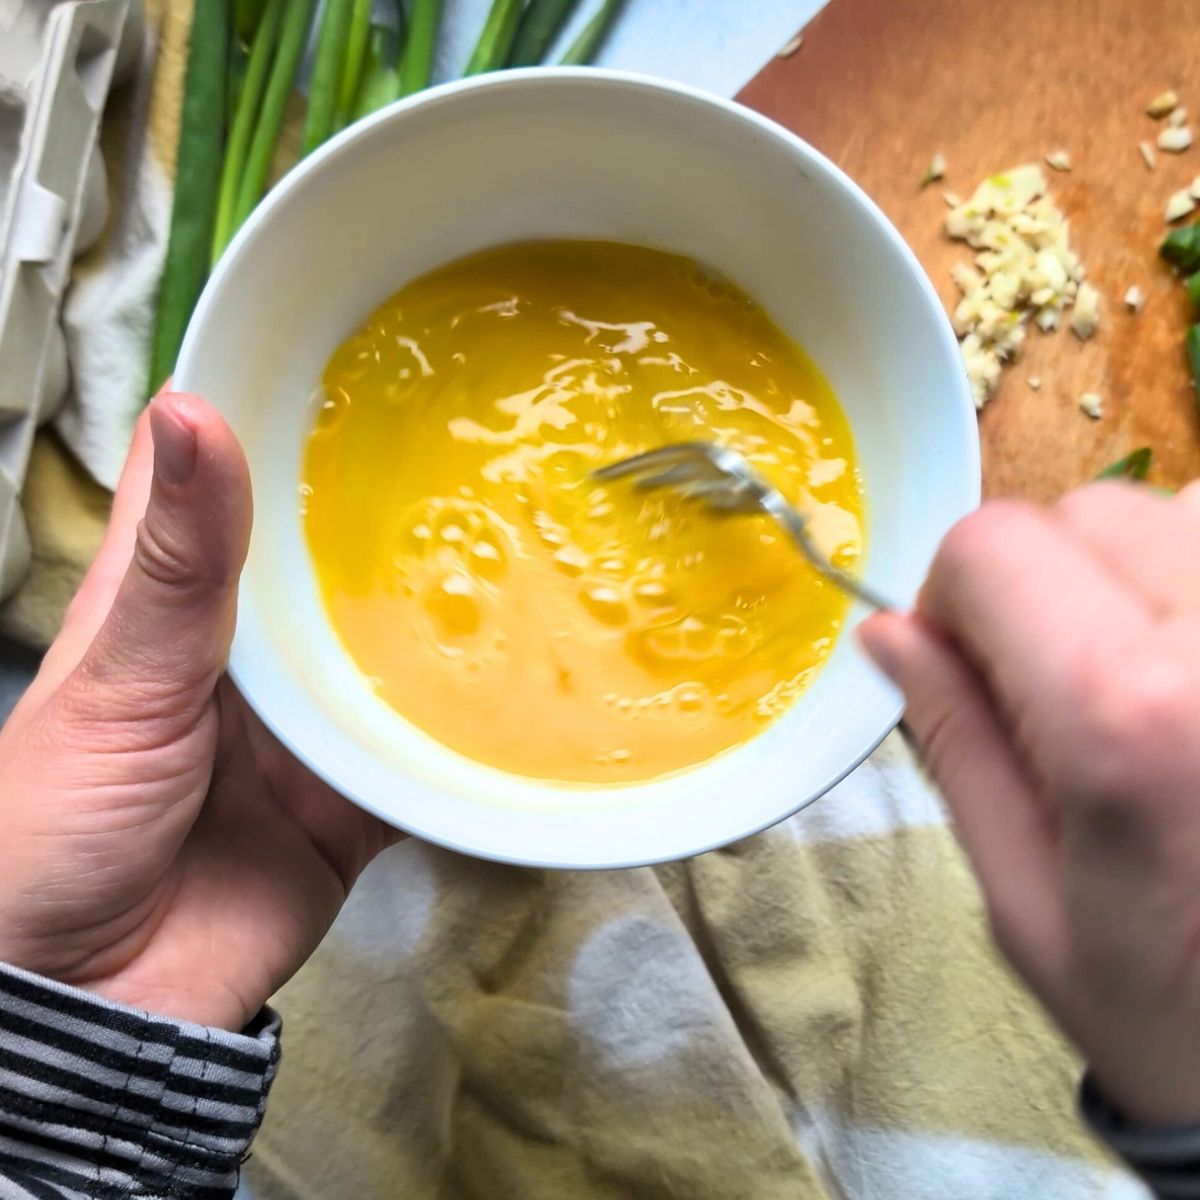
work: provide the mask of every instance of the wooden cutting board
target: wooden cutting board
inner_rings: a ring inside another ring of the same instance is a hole
[[[1061,148],[1070,151],[1074,169],[1064,175],[1045,168],[1053,195],[1071,221],[1073,243],[1104,299],[1100,332],[1086,345],[1068,331],[1031,336],[981,417],[985,493],[1050,500],[1130,450],[1148,443],[1155,452],[1151,480],[1173,488],[1200,475],[1200,419],[1182,344],[1189,316],[1184,290],[1157,256],[1167,196],[1200,174],[1200,9],[1193,0],[899,0],[833,0],[805,30],[801,47],[791,55],[771,61],[738,98],[798,133],[845,169],[874,197],[916,251],[948,309],[958,300],[949,267],[970,251],[945,237],[943,188],[967,198],[982,178]],[[1138,151],[1139,140],[1154,141],[1162,126],[1145,115],[1147,101],[1171,86],[1191,109],[1197,145],[1180,156],[1159,153],[1157,170],[1148,171]],[[947,179],[921,191],[918,179],[936,151],[948,159]],[[1078,409],[1079,396],[1091,390],[1104,396],[1105,416],[1094,422]],[[1147,298],[1140,315],[1129,313],[1121,298],[1132,283],[1140,286]],[[1027,387],[1030,375],[1042,379],[1040,392]]]

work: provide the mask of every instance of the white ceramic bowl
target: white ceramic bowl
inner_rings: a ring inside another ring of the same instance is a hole
[[[900,701],[846,635],[812,686],[783,718],[751,742],[690,771],[646,784],[584,790],[512,777],[466,760],[417,730],[380,701],[337,642],[323,614],[298,515],[299,471],[315,387],[330,353],[387,295],[438,265],[494,244],[546,237],[614,239],[694,256],[741,284],[813,356],[836,391],[852,425],[868,493],[868,577],[881,591],[911,599],[944,532],[979,501],[977,425],[954,338],[933,289],[896,231],[857,186],[807,144],[745,108],[681,86],[602,70],[538,70],[491,75],[438,88],[385,110],[334,139],[286,177],[248,221],[216,270],[190,324],[175,378],[177,387],[207,397],[230,421],[249,455],[257,513],[229,670],[248,700],[290,750],[342,793],[393,824],[447,847],[502,861],[565,867],[626,866],[689,856],[759,831],[817,798],[864,759],[899,719]]]

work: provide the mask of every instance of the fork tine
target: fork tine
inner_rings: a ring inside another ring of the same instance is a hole
[[[625,477],[659,469],[677,463],[690,463],[694,470],[720,474],[725,473],[714,458],[715,447],[707,443],[691,441],[667,444],[594,470],[591,476],[601,480]]]
[[[886,599],[830,561],[809,534],[807,517],[795,510],[771,484],[756,473],[738,452],[712,443],[695,441],[670,444],[617,462],[593,471],[592,477],[601,481],[629,477],[641,491],[672,486],[681,498],[703,504],[716,517],[738,514],[766,514],[787,531],[797,548],[819,573],[849,594],[878,609],[895,608]]]
[[[696,498],[703,501],[710,509],[726,513],[739,512],[750,512],[761,508],[761,499],[754,493],[733,487],[720,487],[715,485],[695,494]]]
[[[691,452],[685,450],[686,443],[661,447],[611,463],[592,472],[593,477],[600,480],[620,478],[655,470],[667,464],[676,462],[685,457]]]
[[[679,485],[689,485],[702,483],[702,479],[698,476],[695,464],[688,461],[681,461],[653,474],[643,475],[635,481],[635,486],[643,490],[648,490]]]

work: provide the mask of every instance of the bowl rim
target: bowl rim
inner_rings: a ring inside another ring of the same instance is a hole
[[[512,69],[447,82],[396,101],[348,127],[291,168],[265,196],[236,233],[207,282],[190,319],[176,364],[175,381],[184,391],[208,316],[240,256],[310,176],[333,168],[338,158],[378,127],[404,118],[410,112],[454,101],[464,94],[514,90],[528,86],[614,88],[660,93],[679,98],[744,125],[748,131],[781,145],[801,164],[823,174],[876,225],[906,266],[934,319],[943,350],[959,355],[957,340],[934,287],[913,250],[875,201],[843,170],[799,136],[772,119],[740,103],[693,86],[641,73],[607,68],[550,66]],[[884,720],[865,739],[861,752],[805,792],[788,799],[779,813],[746,828],[732,837],[706,835],[692,844],[682,835],[679,849],[638,855],[589,854],[585,844],[577,856],[505,853],[462,838],[422,828],[422,822],[406,813],[403,824],[385,806],[359,796],[346,798],[390,826],[451,851],[504,864],[547,869],[580,870],[622,869],[684,860],[748,838],[785,821],[827,794],[867,760],[898,725],[905,707],[899,696]],[[227,670],[240,693],[269,731],[291,755],[339,795],[346,796],[336,771],[309,753],[303,744],[281,727],[272,704],[263,705],[255,670],[240,660],[236,637]],[[960,442],[961,504],[964,513],[979,505],[982,489],[981,450],[975,408],[964,371],[955,388],[961,417],[955,439]]]

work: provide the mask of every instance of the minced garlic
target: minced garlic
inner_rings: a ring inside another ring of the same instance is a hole
[[[1187,124],[1188,111],[1186,107],[1179,106],[1170,113],[1167,118],[1168,126],[1172,128],[1180,128]]]
[[[1165,221],[1170,223],[1188,215],[1196,209],[1196,202],[1189,189],[1181,189],[1171,195],[1166,205],[1165,212]]]
[[[1100,294],[1091,283],[1084,282],[1079,285],[1070,319],[1070,328],[1081,340],[1086,340],[1094,334],[1099,324],[1099,312]]]
[[[953,238],[966,241],[975,251],[973,264],[961,262],[953,268],[953,277],[962,295],[953,315],[976,405],[981,408],[998,384],[1002,363],[1015,357],[1027,334],[1026,322],[1030,319],[1045,331],[1059,327],[1064,311],[1078,303],[1085,287],[1090,290],[1077,334],[1090,337],[1098,320],[1098,293],[1083,282],[1084,268],[1070,247],[1068,222],[1048,194],[1046,178],[1038,164],[1027,164],[986,179],[966,202],[952,208],[946,217],[946,231]]]
[[[946,170],[946,160],[943,154],[936,152],[922,175],[920,181],[920,187],[924,188],[929,184],[944,177]]]
[[[1154,171],[1157,163],[1157,156],[1153,146],[1150,142],[1142,140],[1139,144],[1139,150],[1148,170]]]
[[[1179,102],[1178,96],[1174,90],[1167,90],[1154,98],[1147,106],[1146,112],[1152,117],[1158,119],[1166,116],[1178,106]]]
[[[1052,169],[1062,172],[1069,172],[1071,169],[1071,159],[1069,153],[1065,150],[1057,150],[1049,153],[1045,156],[1045,160]]]
[[[1161,131],[1157,140],[1158,147],[1162,150],[1171,153],[1181,153],[1187,150],[1192,144],[1192,134],[1190,128],[1186,126],[1179,127],[1171,126]]]
[[[1080,397],[1079,406],[1086,415],[1093,419],[1100,419],[1103,414],[1103,404],[1102,397],[1096,393],[1085,393]]]
[[[1127,290],[1124,296],[1124,302],[1130,310],[1136,313],[1140,310],[1144,302],[1144,296],[1141,288],[1136,285],[1131,285]]]

